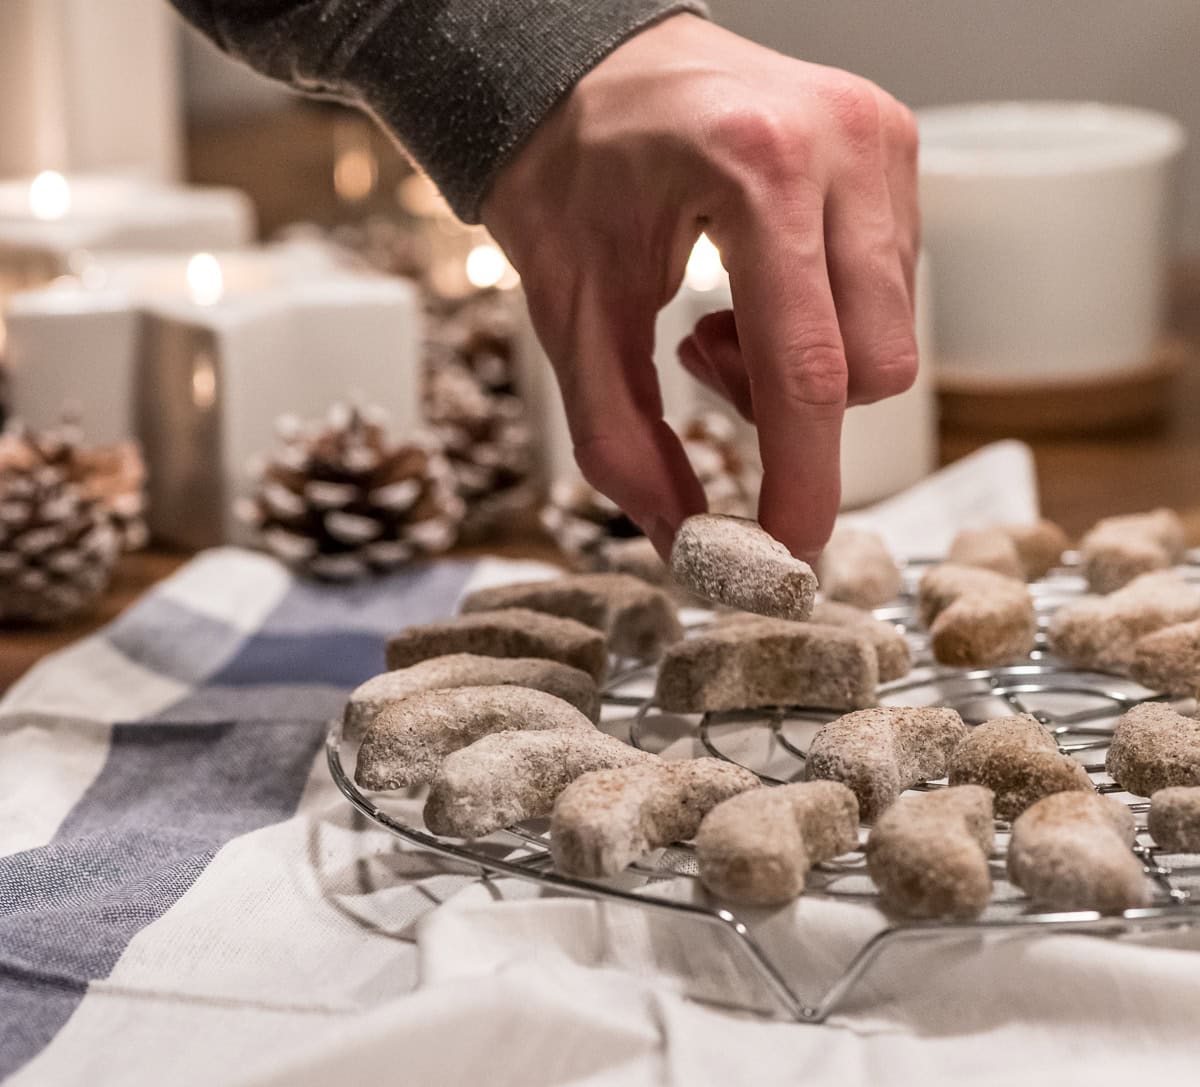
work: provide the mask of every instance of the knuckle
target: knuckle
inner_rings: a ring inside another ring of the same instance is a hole
[[[744,107],[725,112],[712,122],[710,137],[713,145],[721,150],[729,163],[734,176],[747,176],[781,184],[796,174],[802,165],[802,142],[798,137],[795,124],[768,110],[756,107]]]
[[[881,125],[880,108],[876,95],[869,84],[853,76],[844,75],[829,79],[823,90],[823,97],[836,127],[847,140],[855,144],[863,144],[878,140]]]
[[[871,402],[902,394],[912,387],[917,378],[919,366],[915,344],[907,343],[881,359],[870,364],[861,375],[856,375],[855,382],[857,398],[866,402]]]
[[[847,372],[844,350],[840,344],[831,339],[827,341],[814,341],[799,346],[796,352],[796,363],[785,370],[782,392],[789,402],[802,407],[840,409],[844,406],[847,394]]]

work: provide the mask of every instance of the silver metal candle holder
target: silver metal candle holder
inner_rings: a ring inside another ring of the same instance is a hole
[[[930,954],[952,942],[1033,937],[1067,933],[1129,938],[1200,925],[1200,856],[1170,856],[1155,847],[1145,831],[1148,802],[1124,792],[1104,771],[1104,755],[1116,718],[1144,701],[1167,701],[1186,712],[1196,708],[1191,700],[1166,698],[1123,677],[1072,668],[1051,658],[1045,647],[1044,628],[1055,607],[1085,591],[1070,555],[1066,566],[1033,586],[1042,632],[1028,660],[999,668],[952,670],[934,664],[915,618],[913,585],[927,562],[909,563],[906,591],[897,603],[875,613],[902,626],[912,641],[917,666],[907,677],[878,689],[883,705],[937,705],[955,708],[969,725],[1006,714],[1031,713],[1055,734],[1061,751],[1082,760],[1098,792],[1115,795],[1134,812],[1139,828],[1133,848],[1154,888],[1151,906],[1112,915],[1090,911],[1036,912],[1005,874],[1009,825],[999,821],[992,863],[993,902],[977,920],[916,922],[891,919],[880,909],[861,847],[811,871],[800,908],[847,907],[847,941],[835,966],[804,946],[805,931],[789,912],[731,908],[714,899],[699,883],[692,846],[683,842],[661,851],[608,880],[566,878],[554,871],[546,820],[529,821],[475,842],[436,837],[399,809],[413,810],[413,794],[363,793],[352,780],[353,753],[337,721],[326,738],[329,769],[339,789],[364,817],[412,845],[478,868],[487,876],[508,876],[538,884],[549,892],[588,897],[614,911],[639,910],[643,949],[651,947],[656,970],[672,976],[686,994],[703,1001],[807,1023],[821,1023],[859,996],[879,959],[896,954]],[[817,728],[840,713],[816,707],[687,715],[666,714],[653,703],[654,667],[617,662],[604,693],[603,728],[639,747],[655,751],[690,735],[709,754],[750,768],[768,785],[800,779],[808,745]],[[1200,581],[1200,552],[1193,553],[1182,570],[1191,579]],[[920,789],[942,788],[945,782],[927,782]]]

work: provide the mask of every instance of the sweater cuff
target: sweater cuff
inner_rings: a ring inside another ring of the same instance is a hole
[[[589,70],[636,32],[675,13],[707,14],[705,5],[695,0],[615,0],[582,4],[575,0],[438,0],[410,0],[395,6],[359,43],[343,69],[341,83],[397,136],[413,159],[427,172],[457,214],[467,223],[479,222],[480,207],[497,173],[524,143],[540,122]]]

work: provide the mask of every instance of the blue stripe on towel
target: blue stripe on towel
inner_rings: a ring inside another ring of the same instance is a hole
[[[0,1079],[6,1078],[47,1046],[84,998],[89,981],[108,976],[133,937],[179,901],[224,843],[292,816],[320,747],[327,718],[338,694],[381,668],[384,616],[395,615],[395,628],[448,615],[473,570],[471,563],[444,563],[420,572],[342,591],[298,585],[224,666],[186,697],[149,720],[115,726],[106,764],[47,846],[0,858]],[[143,666],[179,678],[219,664],[218,642],[235,648],[210,621],[179,614],[178,627],[190,633],[176,638],[170,605],[153,595],[111,631],[115,645],[134,654]]]

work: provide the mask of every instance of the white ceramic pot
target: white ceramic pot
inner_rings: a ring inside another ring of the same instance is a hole
[[[920,111],[923,243],[931,258],[935,307],[935,350],[940,382],[949,386],[999,389],[1111,378],[1149,365],[1164,306],[1170,168],[1186,141],[1181,126],[1167,116],[1135,109],[1089,103],[1015,102],[946,107]]]

